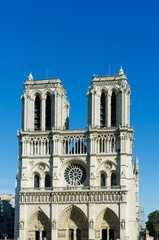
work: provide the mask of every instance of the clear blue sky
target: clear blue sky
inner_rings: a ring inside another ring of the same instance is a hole
[[[159,5],[158,1],[110,1],[105,0],[101,1],[86,0],[56,1],[34,1],[36,0],[18,1],[7,0],[0,3],[0,75],[1,83],[0,106],[1,117],[0,118],[1,133],[0,142],[0,157],[1,161],[0,168],[0,193],[14,193],[14,184],[18,163],[18,142],[16,134],[21,127],[21,102],[20,97],[23,90],[23,84],[31,70],[34,79],[39,79],[46,78],[46,73],[49,78],[59,77],[67,90],[68,96],[70,103],[70,128],[85,128],[87,124],[87,100],[86,93],[93,74],[104,75],[109,75],[109,64],[111,74],[117,73],[122,65],[125,73],[127,74],[132,93],[131,96],[131,123],[134,127],[135,135],[134,148],[133,152],[139,154],[140,168],[140,205],[145,207],[145,215],[152,211],[159,209],[159,143],[158,139],[159,131],[159,101],[158,97],[159,79]]]

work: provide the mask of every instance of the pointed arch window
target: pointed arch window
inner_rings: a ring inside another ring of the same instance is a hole
[[[111,126],[116,126],[116,96],[115,92],[112,93],[111,102]]]
[[[117,184],[116,174],[114,173],[112,173],[111,178],[111,186],[116,186]]]
[[[34,177],[34,188],[39,188],[40,184],[40,180],[39,175],[36,174]]]
[[[100,100],[100,127],[104,127],[105,125],[105,96],[104,92],[102,92]]]
[[[48,94],[46,98],[45,113],[45,128],[46,130],[50,130],[51,128],[51,98]]]
[[[36,96],[34,106],[34,130],[40,130],[40,116],[41,118],[40,114],[41,116],[40,109],[40,97],[38,96]]]
[[[106,178],[104,173],[102,173],[101,176],[101,187],[102,187],[106,186]]]
[[[51,178],[49,174],[46,174],[45,177],[45,188],[47,188],[51,187]]]

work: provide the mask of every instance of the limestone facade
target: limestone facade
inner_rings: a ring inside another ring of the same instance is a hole
[[[138,203],[139,184],[138,157],[133,166],[132,159],[133,129],[130,125],[130,88],[126,76],[121,68],[118,74],[113,76],[93,77],[92,81],[87,93],[88,99],[88,125],[87,129],[79,130],[69,130],[69,104],[64,87],[59,79],[33,80],[31,73],[24,84],[24,92],[22,96],[22,130],[18,132],[19,144],[19,166],[16,181],[16,201],[15,224],[15,239],[24,240],[39,240],[43,239],[52,240],[127,240],[138,240]]]

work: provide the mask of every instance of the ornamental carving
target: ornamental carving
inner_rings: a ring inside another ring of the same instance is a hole
[[[100,238],[100,230],[96,230],[95,232],[95,236],[96,238]]]
[[[24,229],[24,221],[20,221],[19,224],[19,229],[22,230]]]
[[[53,220],[52,225],[53,230],[56,230],[56,220]]]
[[[62,157],[60,157],[60,161],[63,163],[65,159]]]
[[[101,163],[102,162],[102,158],[99,158],[98,156],[97,161],[99,163]]]
[[[112,164],[110,163],[106,163],[105,166],[106,170],[108,171],[112,169]]]
[[[94,173],[92,171],[90,177],[93,178],[95,178]]]
[[[35,164],[34,163],[34,161],[29,161],[28,163],[31,165]]]
[[[58,233],[58,237],[66,237],[66,231],[64,230],[59,230]]]
[[[94,229],[94,221],[92,220],[90,220],[89,224],[89,228],[92,229]]]
[[[85,168],[81,165],[76,163],[72,163],[74,164],[69,165],[66,169],[64,173],[64,176],[67,183],[71,185],[80,185],[85,181],[86,177],[86,172]]]
[[[121,220],[121,221],[120,225],[122,229],[125,229],[125,220]]]
[[[39,164],[39,169],[42,173],[45,169],[45,165],[41,164],[40,166]]]

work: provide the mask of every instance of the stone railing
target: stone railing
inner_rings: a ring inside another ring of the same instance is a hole
[[[112,190],[110,191],[114,190],[118,190],[122,188],[121,187],[120,185],[117,185],[113,186],[108,186],[110,187],[104,186],[74,186],[58,187],[46,187],[32,188],[28,187],[30,188],[21,188],[21,192],[38,192],[47,191],[45,192],[51,191],[52,193],[52,191],[56,192],[63,191],[79,191],[88,190],[95,191],[102,190],[100,191],[107,190],[108,191]]]
[[[51,139],[48,137],[31,137],[30,140],[30,155],[33,156],[39,156],[50,155],[52,152],[52,139]]]
[[[52,155],[53,151],[53,146],[52,142],[53,142],[51,137],[44,135],[40,135],[42,136],[32,136],[22,137],[22,138],[19,143],[20,143],[20,155],[23,156],[43,156]]]
[[[111,134],[99,134],[98,136],[97,134],[96,143],[96,152],[99,153],[116,153],[120,151],[120,146],[119,137],[115,136],[117,135]]]
[[[126,191],[120,190],[103,190],[99,191],[79,191],[51,192],[20,192],[20,203],[84,203],[88,202],[103,203],[103,202],[112,203],[125,202],[126,200]]]
[[[25,156],[47,156],[58,155],[67,156],[74,155],[97,154],[109,154],[118,153],[121,151],[127,151],[122,149],[126,146],[125,142],[121,143],[121,137],[116,133],[108,131],[108,133],[98,132],[92,135],[88,132],[84,130],[67,130],[55,134],[53,133],[48,135],[44,133],[39,133],[35,136],[23,136],[20,140],[20,155]],[[131,149],[131,144],[129,144],[129,145]]]
[[[87,153],[87,139],[86,135],[82,132],[83,133],[71,133],[63,135],[62,136],[62,154],[65,155],[65,154],[70,155],[75,155],[79,154],[82,155]]]

